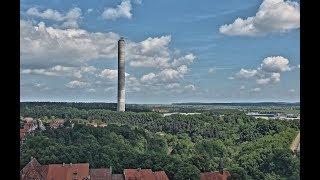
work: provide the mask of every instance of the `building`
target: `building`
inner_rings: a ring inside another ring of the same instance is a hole
[[[111,170],[112,172],[111,168],[108,169],[102,168],[98,169],[90,169],[90,179],[93,180],[112,180],[112,174]]]
[[[169,180],[169,179],[164,171],[158,171],[154,172],[150,169],[126,169],[125,168],[124,173],[125,180]]]
[[[24,140],[26,134],[28,133],[32,133],[37,130],[46,130],[44,125],[43,124],[41,120],[35,120],[32,118],[24,118],[23,121],[23,128],[20,128],[20,141]]]
[[[50,121],[50,124],[49,124],[51,128],[55,129],[59,127],[63,126],[63,125],[65,121],[62,119],[57,119]]]
[[[220,172],[216,171],[217,172],[205,172],[200,174],[200,180],[227,180],[229,176],[230,177],[231,176],[229,172],[228,171],[224,171]]]

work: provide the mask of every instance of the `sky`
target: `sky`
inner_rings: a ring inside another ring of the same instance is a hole
[[[117,94],[117,42],[121,36],[125,37],[126,45],[126,103],[150,104],[184,102],[260,102],[264,101],[287,102],[300,102],[300,2],[279,0],[203,0],[199,1],[189,0],[163,0],[159,1],[149,0],[73,0],[20,0],[20,101],[61,101],[84,102],[116,102]]]

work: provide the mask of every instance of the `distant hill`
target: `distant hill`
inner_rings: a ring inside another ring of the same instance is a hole
[[[117,103],[112,103],[92,102],[20,102],[20,107],[21,109],[30,108],[39,107],[43,106],[53,108],[71,107],[74,108],[87,110],[94,109],[105,109],[109,110],[116,111],[117,107]],[[145,106],[144,105],[130,104],[126,104],[126,109],[127,111],[140,112],[150,112],[151,110]]]
[[[287,102],[255,102],[249,103],[251,102],[239,103],[210,103],[192,102],[187,102],[185,103],[172,103],[172,105],[204,105],[221,106],[300,106],[300,102],[289,103]]]

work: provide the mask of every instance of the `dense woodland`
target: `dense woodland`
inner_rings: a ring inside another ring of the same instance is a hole
[[[172,180],[199,179],[200,172],[213,171],[218,170],[219,161],[222,161],[225,169],[229,170],[232,175],[232,179],[299,179],[300,167],[300,154],[293,155],[289,148],[290,144],[299,131],[299,121],[288,121],[255,119],[246,115],[242,112],[233,110],[216,110],[208,111],[199,115],[174,115],[163,117],[159,113],[151,112],[143,112],[143,108],[135,107],[138,112],[126,112],[122,113],[114,112],[112,108],[101,105],[70,105],[70,103],[52,104],[48,103],[36,104],[21,103],[21,117],[41,118],[45,124],[56,118],[61,118],[67,120],[62,128],[52,129],[48,128],[44,131],[37,131],[32,135],[28,135],[21,145],[21,168],[29,162],[31,156],[36,158],[41,164],[58,163],[70,163],[89,162],[91,168],[112,167],[115,173],[122,173],[124,168],[150,168],[154,170],[164,170]],[[91,122],[97,120],[106,123],[108,127],[96,127],[88,126],[83,122]],[[74,123],[73,129],[70,124]]]

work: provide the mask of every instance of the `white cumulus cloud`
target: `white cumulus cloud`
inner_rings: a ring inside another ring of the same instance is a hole
[[[105,69],[100,73],[100,77],[107,78],[105,79],[115,80],[117,78],[118,74],[118,70],[109,69]]]
[[[171,36],[169,35],[167,36],[156,37],[152,38],[150,37],[143,41],[137,43],[133,42],[129,43],[128,46],[128,58],[130,59],[130,63],[129,64],[134,67],[153,67],[162,68],[169,67],[170,54],[169,47],[168,48],[170,41],[171,43]]]
[[[28,66],[45,68],[57,65],[70,66],[79,66],[88,61],[94,59],[102,58],[106,59],[115,58],[117,54],[117,41],[120,37],[119,35],[112,32],[106,33],[99,33],[101,32],[94,33],[79,29],[61,29],[50,27],[46,27],[44,23],[40,23],[35,26],[30,22],[22,20],[20,20],[20,50],[21,66]]]
[[[300,4],[296,2],[291,1],[279,0],[264,0],[260,6],[256,15],[252,17],[248,17],[247,19],[237,18],[232,24],[228,24],[224,25],[219,28],[220,33],[228,35],[234,35],[251,36],[264,35],[268,33],[275,32],[283,32],[288,31],[294,29],[300,28]]]
[[[63,21],[61,27],[66,28],[79,28],[78,21],[81,17],[82,14],[81,9],[76,7],[76,8],[71,9],[65,14],[59,12],[59,11],[51,9],[44,10],[43,12],[40,12],[37,7],[31,7],[33,8],[29,8],[26,12],[27,15],[38,17],[44,19],[52,20],[57,21]]]
[[[82,88],[88,86],[89,84],[85,82],[75,80],[73,81],[72,81],[66,84],[67,87],[70,88]]]
[[[271,57],[267,57],[262,61],[261,66],[256,69],[243,69],[243,68],[232,77],[230,78],[237,79],[248,79],[255,80],[257,84],[262,85],[266,85],[275,83],[280,82],[281,73],[283,72],[292,70],[292,69],[289,64],[289,60],[288,59],[281,56],[272,56]]]
[[[193,62],[196,58],[196,56],[194,54],[190,53],[186,55],[181,57],[177,58],[174,59],[172,65],[175,66],[180,66],[180,65],[193,63]]]
[[[122,2],[121,3],[119,6],[118,4],[116,8],[109,8],[105,9],[103,13],[102,12],[102,17],[105,19],[109,19],[114,20],[118,18],[126,18],[131,19],[132,15],[131,10],[132,10],[132,6],[130,0],[126,0]]]
[[[262,70],[269,72],[278,72],[289,71],[290,69],[289,65],[289,61],[288,59],[281,56],[271,56],[273,57],[268,57],[264,59],[261,65]]]

